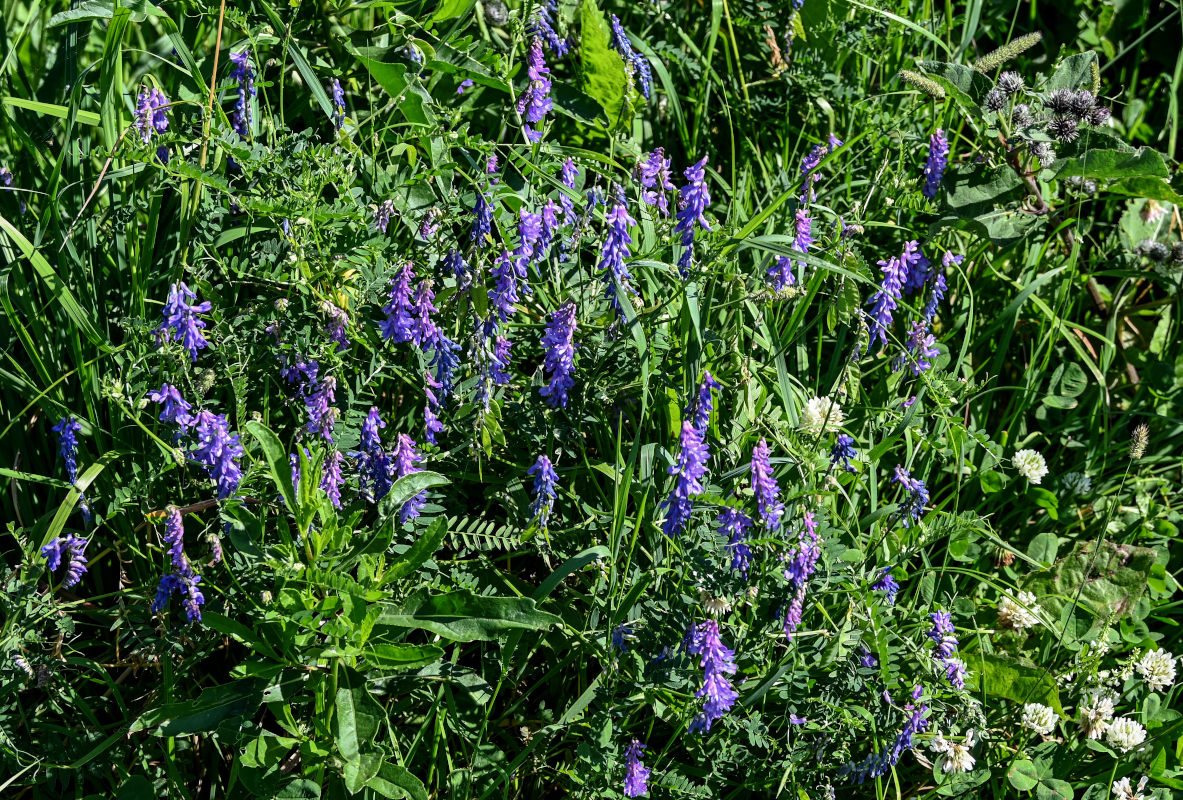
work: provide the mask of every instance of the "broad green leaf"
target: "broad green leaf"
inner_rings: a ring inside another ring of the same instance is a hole
[[[561,619],[554,615],[536,610],[533,599],[480,596],[468,591],[461,591],[440,595],[429,595],[426,589],[419,589],[400,607],[389,608],[381,614],[375,628],[383,626],[426,629],[451,640],[462,641],[491,640],[508,631],[516,629],[544,629],[561,624]]]
[[[1090,51],[1070,56],[1064,59],[1055,71],[1045,87],[1045,91],[1050,92],[1059,89],[1074,89],[1086,88],[1091,90],[1093,81],[1092,74],[1093,66],[1097,64],[1097,57],[1094,52]]]
[[[1087,150],[1078,157],[1066,158],[1053,167],[1054,175],[1060,179],[1075,177],[1109,180],[1139,178],[1156,178],[1165,179],[1170,176],[1161,154],[1149,147],[1141,147],[1130,152],[1117,149],[1099,148]]]
[[[439,660],[444,654],[443,649],[436,645],[384,644],[374,644],[367,647],[362,656],[371,666],[380,669],[402,669],[422,667]]]
[[[130,732],[146,730],[157,736],[174,737],[213,731],[222,723],[231,719],[245,720],[254,715],[263,700],[264,681],[256,678],[246,678],[207,689],[195,700],[164,705],[146,711],[131,724]]]
[[[409,549],[392,562],[383,581],[385,583],[409,576],[423,564],[442,544],[447,534],[448,526],[446,518],[441,516],[435,519]]]
[[[1053,674],[1003,654],[962,653],[968,669],[967,686],[972,686],[971,691],[981,691],[990,696],[1003,698],[1018,702],[1038,702],[1051,706],[1059,715],[1064,713]]]
[[[141,775],[131,775],[121,784],[115,795],[115,800],[157,800],[158,796],[151,782],[145,777]]]
[[[1028,547],[1028,555],[1034,560],[1045,566],[1050,566],[1055,561],[1059,545],[1059,539],[1055,534],[1048,532],[1042,532],[1033,538]]]
[[[403,767],[386,762],[381,765],[376,776],[367,781],[366,786],[381,796],[393,800],[400,800],[405,797],[414,800],[429,800],[429,796],[425,787],[422,782]]]
[[[1008,781],[1014,788],[1020,791],[1031,791],[1040,781],[1040,774],[1035,764],[1028,760],[1021,760],[1012,764],[1007,774]]]
[[[583,67],[583,91],[600,105],[606,114],[610,128],[615,128],[621,120],[626,89],[629,80],[625,70],[625,64],[618,52],[612,47],[607,23],[603,12],[594,0],[584,0],[581,7],[581,44],[580,51]]]
[[[432,22],[438,22],[462,16],[467,13],[474,4],[476,0],[442,0],[436,10],[432,17]]]
[[[606,559],[610,557],[610,552],[607,547],[600,545],[588,549],[572,557],[565,562],[549,576],[542,583],[532,596],[534,600],[540,601],[547,597],[565,578],[601,558]]]
[[[50,18],[47,27],[52,28],[69,23],[112,18],[117,5],[111,0],[87,0],[67,10],[59,13]],[[149,17],[166,17],[165,12],[147,0],[120,0],[117,7],[131,11],[130,19],[138,23]]]
[[[389,492],[380,503],[380,509],[387,515],[397,512],[407,501],[416,496],[421,492],[433,487],[448,484],[449,480],[440,474],[429,471],[422,471],[405,476],[396,481]]]
[[[272,479],[287,505],[294,512],[297,507],[289,459],[286,450],[276,435],[268,427],[258,420],[250,420],[243,426],[260,444]]]
[[[342,668],[339,672],[332,722],[332,730],[339,753],[348,761],[357,761],[364,752],[374,749],[374,740],[382,723],[386,718],[384,710],[369,692],[364,677],[350,669]]]
[[[1074,796],[1074,792],[1070,784],[1063,780],[1050,778],[1040,782],[1036,789],[1036,797],[1040,800],[1073,800]]]
[[[1163,178],[1147,177],[1133,177],[1103,186],[1104,190],[1112,193],[1167,202],[1177,205],[1183,205],[1183,195],[1178,194]]]
[[[430,98],[417,76],[408,72],[408,65],[399,48],[389,47],[359,46],[347,42],[346,48],[367,70],[391,98],[395,99],[401,111],[408,121],[420,125],[434,125],[436,121],[434,113],[430,108]]]
[[[320,785],[310,779],[296,778],[279,789],[275,796],[275,800],[318,800],[321,796],[321,790]]]
[[[964,65],[935,61],[920,61],[917,65],[925,76],[940,84],[951,96],[965,107],[975,109],[982,104],[985,96],[993,87],[992,81],[985,75]]]

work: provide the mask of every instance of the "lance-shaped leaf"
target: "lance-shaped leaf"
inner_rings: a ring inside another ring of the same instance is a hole
[[[480,596],[468,591],[461,591],[440,595],[431,595],[425,590],[419,590],[410,596],[401,607],[393,607],[383,612],[375,625],[375,632],[382,627],[417,628],[428,630],[448,639],[459,641],[492,640],[505,633],[517,629],[538,630],[561,624],[561,619],[554,615],[537,610],[533,599]]]

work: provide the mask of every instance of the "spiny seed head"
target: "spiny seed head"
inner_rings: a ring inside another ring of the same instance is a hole
[[[1068,143],[1075,141],[1079,135],[1079,123],[1075,118],[1068,116],[1057,116],[1049,124],[1048,131],[1059,140]]]
[[[1176,264],[1183,264],[1183,240],[1175,243],[1172,247],[1172,262]]]
[[[1138,249],[1148,258],[1152,261],[1159,263],[1163,262],[1170,256],[1171,252],[1169,248],[1163,243],[1151,240],[1145,240],[1139,245]]]
[[[1062,115],[1070,113],[1072,109],[1073,99],[1073,92],[1068,89],[1059,89],[1054,91],[1043,99],[1044,107],[1049,109],[1056,114]]]
[[[915,72],[910,70],[900,70],[898,74],[904,80],[925,93],[938,100],[942,100],[946,97],[944,88],[934,81]]]
[[[1149,439],[1149,427],[1144,423],[1140,423],[1134,430],[1131,438],[1130,453],[1131,460],[1137,460],[1142,458],[1145,452]]]
[[[1002,110],[1005,106],[1007,102],[1007,97],[1005,93],[998,89],[992,89],[985,95],[984,104],[987,110],[994,112]]]
[[[1042,33],[1032,33],[1018,38],[988,54],[978,61],[973,67],[977,72],[987,73],[992,71],[1036,44],[1042,39]]]
[[[1098,126],[1107,124],[1111,115],[1111,111],[1109,107],[1100,105],[1095,105],[1088,113],[1088,122],[1093,125]]]
[[[1024,81],[1021,75],[1013,71],[1006,71],[1000,74],[996,85],[999,90],[1009,95],[1014,94],[1023,89],[1024,85]]]
[[[1095,98],[1091,92],[1083,88],[1072,93],[1071,102],[1071,111],[1075,116],[1083,118],[1091,111],[1096,104]]]
[[[1081,188],[1082,192],[1089,195],[1093,195],[1097,194],[1098,188],[1097,180],[1088,179],[1083,181]]]
[[[1035,121],[1027,104],[1017,104],[1012,111],[1011,119],[1012,125],[1016,128],[1024,128],[1029,126]]]
[[[1040,162],[1043,167],[1050,167],[1056,158],[1056,152],[1049,142],[1036,141],[1030,143],[1030,151]]]

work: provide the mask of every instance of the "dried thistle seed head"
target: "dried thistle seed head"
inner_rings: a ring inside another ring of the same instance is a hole
[[[1079,135],[1079,123],[1074,117],[1068,116],[1057,116],[1048,124],[1048,132],[1061,141],[1068,143],[1075,141]]]
[[[1183,264],[1183,241],[1173,243],[1171,259],[1174,264]]]
[[[1163,243],[1147,239],[1142,242],[1137,249],[1150,260],[1159,263],[1165,261],[1171,254],[1170,249]]]
[[[1058,89],[1045,97],[1043,101],[1044,107],[1060,115],[1067,114],[1071,112],[1073,100],[1073,91],[1066,89]]]
[[[1016,128],[1024,128],[1030,126],[1035,121],[1031,113],[1030,108],[1027,104],[1017,104],[1012,111],[1011,119],[1012,125]]]
[[[984,73],[990,72],[1036,44],[1042,39],[1042,33],[1032,33],[1018,38],[983,57],[974,65],[973,70]]]
[[[1049,167],[1055,162],[1057,155],[1051,144],[1047,142],[1032,142],[1030,146],[1031,153],[1037,158],[1043,167]]]
[[[945,99],[945,92],[944,88],[934,81],[915,72],[910,70],[900,70],[898,74],[903,80],[936,99],[941,100]]]
[[[1142,458],[1145,452],[1149,439],[1149,427],[1144,423],[1140,423],[1134,430],[1131,438],[1130,453],[1131,460],[1137,460]]]
[[[1017,72],[1011,71],[1006,71],[1000,74],[996,85],[999,90],[1009,95],[1014,94],[1023,89],[1024,85],[1024,80]]]
[[[1097,194],[1098,188],[1097,180],[1088,179],[1083,182],[1081,189],[1084,193],[1089,195],[1093,195]]]
[[[1090,124],[1098,126],[1107,124],[1111,115],[1111,111],[1107,106],[1095,105],[1088,113],[1087,119]]]
[[[1004,108],[1007,102],[1007,95],[998,89],[992,89],[985,95],[984,104],[988,111],[997,112]]]
[[[1081,89],[1072,93],[1071,102],[1071,110],[1074,115],[1081,118],[1086,117],[1096,104],[1095,98],[1091,92],[1087,90]]]

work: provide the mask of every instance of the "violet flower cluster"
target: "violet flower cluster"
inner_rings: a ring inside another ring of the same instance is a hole
[[[619,287],[630,289],[631,276],[624,261],[631,255],[629,248],[633,241],[628,229],[636,223],[629,215],[626,204],[622,198],[617,198],[606,214],[607,232],[601,253],[601,259],[599,267],[605,286],[605,296],[620,319],[624,319],[624,312],[618,296]]]
[[[649,206],[657,206],[662,215],[668,217],[669,213],[668,201],[666,193],[676,191],[676,187],[671,183],[671,159],[665,157],[664,148],[658,147],[637,164],[637,170],[642,187],[641,198],[644,203]]]
[[[930,614],[933,625],[927,635],[934,642],[933,657],[944,670],[946,678],[954,689],[960,690],[964,689],[967,672],[964,662],[956,657],[959,642],[956,636],[950,613],[945,611],[937,611]]]
[[[779,500],[779,487],[772,473],[769,448],[765,439],[761,438],[754,448],[750,466],[752,487],[756,497],[761,520],[764,526],[771,531],[779,529],[785,510],[784,504]]]
[[[727,676],[736,673],[735,652],[723,645],[717,620],[710,619],[696,626],[691,633],[686,649],[689,654],[701,656],[700,665],[704,670],[704,684],[696,693],[696,697],[705,698],[703,709],[693,720],[689,727],[689,732],[708,732],[714,722],[721,718],[736,702],[738,695]]]
[[[799,535],[799,539],[788,559],[784,574],[793,592],[788,609],[784,612],[783,630],[787,639],[791,640],[802,620],[808,581],[815,571],[821,553],[816,521],[812,512],[804,512],[804,530]]]
[[[560,57],[564,56],[568,53],[570,44],[567,39],[559,36],[555,29],[555,24],[558,13],[558,0],[544,0],[538,7],[534,23],[528,28],[528,32],[541,38],[551,52]]]
[[[542,368],[548,377],[548,384],[540,389],[540,393],[552,408],[567,407],[568,391],[574,384],[572,376],[576,346],[574,336],[576,329],[576,306],[574,302],[569,302],[552,313],[541,342],[546,351]]]
[[[334,127],[338,132],[342,129],[346,115],[345,98],[344,91],[340,82],[337,78],[333,78],[330,85],[331,91],[331,103],[333,111],[332,118]]]
[[[850,436],[846,434],[839,434],[836,438],[836,442],[831,450],[830,457],[831,469],[839,465],[847,472],[854,473],[855,469],[849,462],[858,456],[858,451],[854,446],[854,439]]]
[[[912,702],[905,705],[903,709],[908,716],[904,725],[898,733],[891,748],[882,752],[869,754],[858,764],[850,762],[839,771],[839,777],[848,778],[861,786],[865,781],[882,777],[893,767],[897,765],[904,752],[913,748],[913,735],[923,732],[930,725],[927,716],[929,706],[918,702],[923,695],[923,687],[918,684],[913,689],[911,693]],[[890,696],[885,695],[890,702]]]
[[[202,577],[194,571],[191,563],[184,551],[183,531],[183,520],[179,510],[174,506],[170,506],[167,511],[163,541],[166,546],[166,551],[170,558],[171,570],[163,575],[159,581],[155,597],[150,607],[151,613],[159,613],[166,608],[172,595],[177,592],[182,596],[182,600],[189,623],[202,620],[201,607],[206,600],[198,587]]]
[[[550,72],[545,63],[541,39],[536,37],[532,39],[527,58],[528,85],[518,100],[517,110],[524,120],[523,130],[529,142],[539,142],[543,135],[537,128],[552,107],[550,96],[552,83],[548,76]]]
[[[56,572],[61,565],[65,563],[65,576],[60,584],[63,589],[70,589],[79,583],[82,577],[87,571],[87,560],[83,554],[89,540],[72,534],[62,537],[56,537],[41,548],[40,553],[46,559],[47,569],[51,572]]]
[[[650,65],[647,59],[633,48],[617,16],[612,13],[610,21],[610,36],[612,45],[624,60],[626,69],[635,78],[642,96],[646,99],[650,99],[652,78]]]
[[[714,409],[712,391],[721,391],[720,385],[708,371],[704,371],[702,380],[697,391],[685,412],[685,416],[690,419],[696,431],[701,435],[705,436],[708,428],[711,414]]]
[[[645,767],[641,759],[646,746],[634,738],[626,749],[625,757],[626,763],[626,772],[624,782],[624,797],[634,798],[645,794],[648,790],[647,782],[652,771]]]
[[[669,496],[659,507],[667,513],[662,529],[666,536],[673,538],[684,530],[690,519],[693,508],[693,497],[705,491],[702,481],[708,472],[709,452],[701,432],[687,420],[682,427],[680,439],[681,450],[676,463],[667,468],[668,474],[676,476],[675,485]]]
[[[900,484],[906,493],[895,516],[907,527],[917,524],[925,512],[925,507],[929,500],[929,493],[924,481],[912,477],[909,471],[897,465],[894,470],[892,482]]]
[[[838,140],[834,135],[830,133],[827,143],[817,143],[802,160],[800,169],[803,183],[800,202],[803,207],[816,199],[816,193],[815,184],[819,177],[817,169],[824,158],[843,145],[842,141]]]
[[[918,375],[931,368],[932,364],[929,359],[934,358],[939,354],[934,335],[930,333],[927,324],[923,321],[914,321],[911,326],[908,337],[905,343],[905,351],[898,356],[893,364],[893,370],[898,371],[906,365],[910,368],[913,375]]]
[[[355,459],[359,475],[359,484],[362,496],[373,502],[377,502],[387,495],[392,485],[393,464],[389,455],[382,446],[380,430],[386,426],[377,407],[371,407],[361,427],[360,450],[352,454]]]
[[[417,450],[415,442],[406,434],[400,433],[397,439],[396,445],[391,455],[395,478],[402,478],[408,475],[423,471],[416,465],[424,459]],[[400,522],[404,524],[410,520],[420,516],[421,510],[426,502],[426,491],[422,491],[404,503],[400,511]]]
[[[238,436],[230,432],[226,415],[216,415],[206,410],[202,410],[193,418],[193,425],[198,441],[196,447],[189,452],[190,459],[203,466],[217,485],[219,499],[226,499],[236,490],[241,479],[241,470],[238,460],[245,453]]]
[[[549,458],[541,454],[527,472],[527,475],[533,476],[532,494],[534,499],[532,507],[533,520],[542,530],[546,530],[548,520],[556,499],[556,489],[558,482],[558,477]]]
[[[924,169],[925,183],[922,192],[929,199],[935,198],[948,163],[949,145],[948,141],[943,130],[938,128],[931,136],[928,153]]]
[[[705,182],[705,169],[707,157],[687,168],[683,173],[688,183],[679,190],[679,209],[674,232],[681,235],[680,243],[683,250],[678,261],[679,272],[683,278],[688,278],[693,261],[694,234],[696,225],[709,232],[712,230],[704,215],[711,200],[708,187]]]
[[[244,139],[249,136],[251,124],[251,109],[250,102],[257,94],[257,88],[255,84],[255,72],[252,66],[249,49],[244,49],[236,53],[232,52],[230,58],[234,68],[231,73],[231,79],[238,82],[238,97],[231,120],[234,128]]]
[[[891,566],[886,566],[882,570],[879,580],[870,587],[875,591],[884,593],[886,602],[890,605],[895,603],[896,597],[900,589],[898,582],[893,578]]]
[[[169,123],[167,115],[169,101],[162,91],[155,87],[149,88],[145,87],[138,95],[135,116],[135,126],[144,145],[149,143],[154,133],[161,134],[167,130]]]
[[[207,327],[206,322],[198,315],[210,312],[212,307],[211,302],[192,303],[198,296],[183,282],[171,284],[169,295],[163,307],[163,324],[153,332],[159,345],[171,340],[178,342],[189,352],[193,363],[197,360],[199,351],[210,346],[201,331]]]
[[[749,539],[749,532],[753,525],[753,521],[740,510],[725,506],[719,514],[720,533],[728,536],[727,548],[731,553],[731,570],[739,571],[746,580],[752,560],[752,551],[748,543]]]

